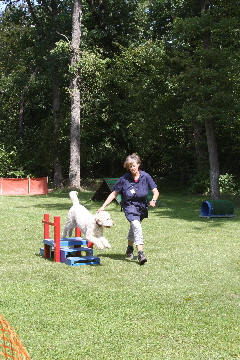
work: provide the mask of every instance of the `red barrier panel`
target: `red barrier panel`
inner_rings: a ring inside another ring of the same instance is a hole
[[[48,180],[47,176],[42,178],[0,178],[0,195],[32,195],[47,194],[48,192]]]
[[[47,194],[48,192],[48,178],[46,177],[42,178],[32,178],[30,179],[29,188],[29,193],[30,195],[41,194]]]

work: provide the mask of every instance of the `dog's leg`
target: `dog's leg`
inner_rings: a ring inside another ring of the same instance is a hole
[[[104,246],[100,240],[92,235],[86,234],[86,239],[88,242],[92,242],[98,249],[103,250],[104,248]]]
[[[111,246],[107,239],[104,237],[100,237],[99,239],[103,245],[103,246],[107,248],[111,248]]]
[[[62,233],[62,238],[66,238],[68,230],[68,226],[65,225]]]
[[[67,237],[67,233],[68,233],[70,238],[72,236],[72,232],[73,230],[76,226],[76,225],[75,221],[69,220],[68,219],[63,229],[62,238],[66,238]]]

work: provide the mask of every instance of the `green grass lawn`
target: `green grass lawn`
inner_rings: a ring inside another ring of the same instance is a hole
[[[1,207],[0,216],[2,232],[0,242],[0,312],[17,332],[33,360],[101,360],[120,359],[207,360],[234,359],[240,357],[240,324],[239,320],[240,302],[240,246],[239,233],[240,198],[231,196],[226,198],[234,203],[236,218],[204,219],[199,217],[201,202],[208,199],[201,196],[190,196],[161,191],[161,206],[149,211],[149,219],[143,221],[143,228],[145,239],[145,251],[148,261],[144,266],[139,266],[137,262],[125,260],[126,240],[128,223],[117,204],[112,203],[107,209],[111,214],[115,224],[113,228],[105,230],[105,235],[112,245],[111,249],[100,250],[94,249],[94,255],[100,256],[102,265],[73,267],[43,259],[39,254],[43,236],[43,213],[49,213],[52,221],[54,216],[61,216],[61,224],[64,225],[71,203],[66,190],[44,196],[0,196]],[[89,201],[93,192],[82,192],[79,196],[81,202],[94,214],[101,204]]]

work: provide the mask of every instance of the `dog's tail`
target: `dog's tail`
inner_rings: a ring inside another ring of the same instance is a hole
[[[77,191],[71,191],[69,194],[70,197],[73,203],[73,205],[78,204],[79,204],[78,193]]]

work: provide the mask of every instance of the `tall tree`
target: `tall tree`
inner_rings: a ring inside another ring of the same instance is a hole
[[[239,7],[234,0],[230,1],[226,4],[219,0],[189,0],[185,2],[174,1],[172,12],[175,16],[171,26],[172,31],[168,35],[168,40],[172,41],[165,44],[170,50],[177,75],[178,90],[183,100],[182,115],[184,120],[195,127],[195,141],[199,141],[199,130],[204,124],[207,145],[210,175],[210,195],[212,199],[219,199],[219,175],[220,171],[217,146],[216,130],[228,118],[230,122],[237,114],[236,97],[233,91],[233,78],[237,70],[236,63],[236,52],[233,45],[237,43],[237,29],[239,25],[234,13],[239,11]],[[202,154],[203,146],[198,154],[198,160],[203,160]],[[195,143],[195,148],[199,151],[199,147]]]
[[[79,78],[79,69],[80,51],[81,33],[82,11],[82,0],[74,0],[74,4],[72,18],[72,45],[71,68],[72,76],[70,84],[71,110],[71,121],[70,144],[70,157],[69,178],[69,182],[70,187],[80,188],[80,101]]]
[[[210,193],[211,199],[216,200],[220,199],[219,180],[219,163],[218,156],[216,135],[214,126],[215,120],[213,117],[205,117],[205,124],[207,141],[209,158],[210,174]],[[211,68],[211,63],[209,63],[208,58],[207,52],[208,52],[211,46],[211,29],[207,28],[203,33],[203,48],[205,52],[204,57],[205,68],[206,72]],[[201,8],[201,16],[210,16],[210,0],[199,0],[199,4]],[[208,95],[204,100],[208,102],[210,97]]]

